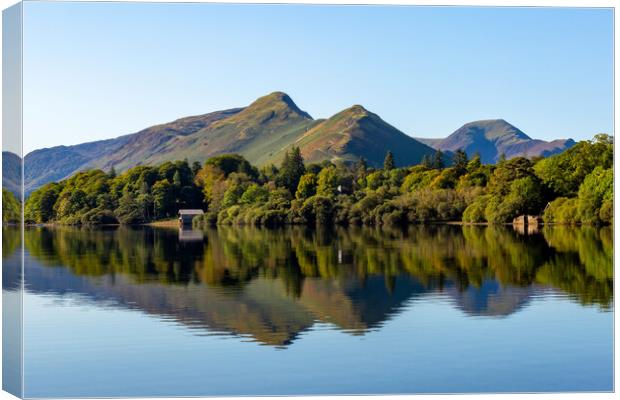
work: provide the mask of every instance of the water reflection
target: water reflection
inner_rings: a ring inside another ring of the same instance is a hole
[[[25,233],[26,261],[26,288],[32,292],[61,294],[74,293],[96,302],[107,302],[172,319],[202,332],[242,335],[264,344],[285,346],[318,321],[328,322],[352,334],[361,334],[379,327],[402,309],[418,299],[431,295],[445,296],[468,315],[498,317],[511,315],[526,305],[535,296],[562,293],[585,305],[594,305],[603,310],[610,309],[613,300],[612,229],[553,227],[525,236],[505,227],[451,226],[413,226],[405,230],[354,228],[330,230],[318,230],[296,227],[279,230],[222,227],[216,230],[179,232],[175,229],[129,228],[125,227],[101,229],[73,228],[30,228]],[[17,232],[5,229],[9,237]]]

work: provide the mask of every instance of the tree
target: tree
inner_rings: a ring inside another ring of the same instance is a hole
[[[338,190],[340,183],[336,167],[332,166],[324,169],[319,173],[317,181],[317,190],[316,192],[318,196],[329,197],[334,197],[339,193]]]
[[[462,149],[458,149],[455,153],[453,160],[453,167],[458,176],[465,174],[467,172],[468,164],[468,158],[466,153]]]
[[[117,175],[116,171],[113,165],[110,169],[109,173],[108,171],[108,176],[110,179],[114,179]]]
[[[248,187],[243,193],[239,201],[240,204],[250,205],[257,204],[264,204],[268,200],[269,196],[269,191],[264,186],[260,186],[255,183],[251,183]]]
[[[176,188],[180,188],[182,184],[180,171],[176,170],[173,176],[173,183]]]
[[[533,176],[534,172],[531,161],[524,157],[516,157],[498,164],[494,171],[489,184],[489,191],[494,194],[502,196],[507,194],[510,189],[510,185],[512,181],[529,176]]]
[[[134,195],[127,189],[119,200],[119,206],[114,213],[116,217],[121,224],[135,224],[144,222],[144,215],[143,211],[139,205],[136,201]]]
[[[156,182],[153,186],[152,190],[153,200],[154,216],[156,219],[169,217],[175,210],[173,210],[174,206],[174,188],[167,180],[163,179]]]
[[[544,205],[544,200],[543,191],[539,179],[534,176],[527,176],[513,181],[510,186],[510,191],[504,200],[505,203],[509,205],[514,212],[512,216],[513,218],[519,215],[525,214],[528,215],[536,215],[540,214]]]
[[[332,222],[333,216],[333,204],[331,198],[318,195],[314,195],[306,200],[301,208],[300,213],[308,223],[322,225],[327,225]]]
[[[205,163],[203,169],[208,166],[217,167],[224,175],[226,177],[234,172],[244,173],[254,179],[258,178],[259,174],[258,170],[254,167],[242,156],[238,154],[225,154],[209,158]]]
[[[576,196],[580,186],[587,175],[591,173],[595,168],[599,166],[605,169],[609,168],[613,166],[613,139],[606,135],[597,135],[593,141],[581,141],[569,149],[559,154],[540,160],[534,167],[536,173],[548,187],[554,191],[558,196],[572,197]]]
[[[295,196],[297,199],[304,200],[316,194],[317,188],[317,176],[312,173],[305,173],[301,178],[296,191]]]
[[[468,162],[467,167],[467,172],[472,173],[478,171],[481,167],[482,166],[480,153],[476,152],[470,161]]]
[[[384,170],[388,171],[393,169],[395,168],[395,164],[394,157],[391,151],[388,151],[385,157],[383,165]]]
[[[58,198],[61,187],[56,183],[51,183],[44,186],[30,196],[30,197],[26,203],[25,212],[28,218],[40,223],[49,222],[56,219],[55,205]],[[36,208],[34,215],[28,215],[33,207]]]
[[[223,197],[222,204],[223,208],[228,208],[238,203],[245,190],[243,186],[239,184],[233,183],[228,188],[225,192]]]
[[[438,169],[442,169],[444,166],[443,153],[441,150],[437,150],[434,155],[432,165],[433,168]]]
[[[606,208],[613,206],[613,168],[604,169],[598,166],[585,178],[579,189],[578,196],[578,208],[579,216],[582,222],[589,223],[598,224],[602,222],[610,222],[610,217],[605,214],[608,221],[604,221],[601,217],[601,209],[606,202],[607,204]],[[609,212],[607,209],[605,213]]]
[[[367,164],[366,160],[362,157],[358,160],[356,167],[355,168],[355,174],[357,179],[362,178],[366,176],[368,167]]]
[[[279,173],[279,184],[289,190],[290,193],[295,193],[300,180],[305,172],[305,168],[303,158],[299,147],[293,147],[290,153],[286,151]]]
[[[195,181],[198,186],[203,188],[202,189],[205,201],[210,207],[216,203],[218,198],[218,194],[222,191],[218,189],[223,188],[226,177],[224,172],[215,164],[207,162],[195,177]]]
[[[432,168],[433,164],[431,157],[427,154],[424,154],[421,160],[421,165],[425,167],[426,168]]]
[[[198,172],[202,167],[201,163],[198,161],[196,161],[192,163],[192,167],[191,168],[193,176],[195,177]]]

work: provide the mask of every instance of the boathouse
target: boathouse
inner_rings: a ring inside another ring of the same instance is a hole
[[[181,226],[193,225],[192,224],[193,218],[197,216],[202,215],[204,214],[203,210],[199,209],[182,209],[178,211],[179,218],[179,222]]]

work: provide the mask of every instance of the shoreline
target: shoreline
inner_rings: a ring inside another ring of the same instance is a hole
[[[81,227],[113,227],[128,226],[132,227],[145,226],[160,228],[180,228],[178,219],[168,219],[166,220],[155,221],[139,224],[115,224],[69,225],[55,222],[41,223],[30,223],[24,224],[24,227],[64,227],[68,226]],[[471,226],[504,226],[523,227],[523,224],[505,223],[474,222],[452,221],[428,221],[430,222],[412,223],[401,225],[338,225],[343,227],[350,226],[370,227],[385,226],[397,226],[426,225],[428,226],[433,225]],[[582,223],[541,223],[535,226],[538,228],[542,228],[546,226],[597,226],[601,227],[606,226],[613,226],[611,225],[601,225]],[[256,227],[273,228],[292,226],[313,226],[306,224],[288,224],[273,226],[255,225]],[[208,227],[229,226],[235,226],[242,227],[249,226],[246,224],[237,225],[233,224],[215,224]],[[3,226],[12,226],[17,227],[22,224],[10,223],[3,223]],[[202,227],[195,228],[191,227],[193,229],[202,229]]]

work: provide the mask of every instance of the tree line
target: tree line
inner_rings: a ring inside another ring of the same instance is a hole
[[[206,214],[194,221],[198,225],[228,224],[267,225],[299,224],[386,225],[451,221],[505,223],[522,214],[542,215],[546,222],[567,223],[610,224],[613,218],[613,137],[602,134],[589,141],[582,141],[563,153],[546,158],[501,158],[497,165],[483,164],[477,154],[470,159],[463,150],[456,151],[449,159],[439,151],[432,157],[427,157],[418,165],[396,169],[393,153],[387,152],[383,168],[372,168],[362,159],[353,164],[325,161],[321,163],[306,164],[298,147],[286,153],[280,166],[269,165],[259,169],[237,154],[222,155],[189,165],[188,160],[164,163],[158,166],[137,166],[121,174],[111,171],[92,170],[78,173],[66,180],[47,184],[31,194],[25,203],[25,220],[30,223],[95,224],[138,224],[175,217],[180,208],[202,208]]]

